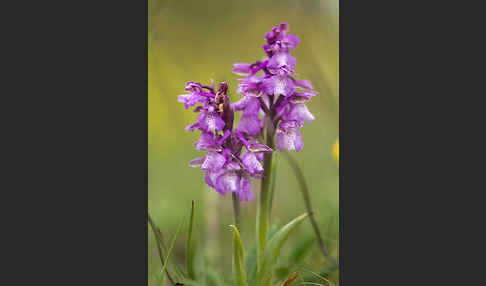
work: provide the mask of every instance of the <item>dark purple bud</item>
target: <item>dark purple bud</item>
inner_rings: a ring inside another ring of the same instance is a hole
[[[219,84],[218,90],[216,96],[217,97],[221,95],[226,95],[227,93],[228,86],[227,82],[223,82]]]

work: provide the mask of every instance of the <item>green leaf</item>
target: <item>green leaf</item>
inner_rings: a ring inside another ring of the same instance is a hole
[[[156,245],[158,250],[158,252],[162,267],[164,267],[164,256],[163,251],[167,252],[167,250],[164,243],[162,238],[162,234],[160,230],[155,224],[152,220],[150,214],[148,214],[148,220],[153,232],[156,241]],[[168,268],[165,268],[165,269],[167,276],[171,282],[172,283],[174,283],[172,277],[169,273],[169,272]],[[178,268],[177,264],[172,263],[176,266],[176,270]],[[156,284],[159,285],[160,281]],[[163,272],[161,275],[162,275],[163,278]]]
[[[306,237],[308,238],[304,238],[297,240],[289,256],[288,263],[288,264],[293,265],[300,264],[310,251],[314,245],[315,241],[315,237]]]
[[[253,244],[251,248],[247,251],[246,262],[247,275],[248,285],[256,286],[257,264],[257,245]],[[277,225],[272,225],[269,230],[268,235],[267,241],[269,241],[278,230],[279,229]]]
[[[205,285],[208,286],[223,286],[224,284],[221,274],[218,273],[214,270],[210,268],[207,268],[205,273],[206,277],[206,281]]]
[[[192,241],[192,234],[194,219],[194,199],[192,202],[188,230],[188,234],[186,244],[186,271],[190,280],[196,280],[195,276],[194,263],[194,250],[192,246],[191,239]]]
[[[246,260],[246,265],[247,275],[248,285],[254,285],[256,279],[257,269],[257,247],[255,243],[248,251],[247,253]]]
[[[262,285],[271,278],[272,274],[282,247],[284,243],[287,239],[289,235],[309,214],[306,213],[296,218],[281,228],[276,234],[272,236],[265,249],[262,266],[261,270],[259,270],[257,275],[258,279],[258,285]]]
[[[247,286],[247,280],[245,267],[244,260],[244,251],[243,246],[240,235],[238,230],[235,225],[230,225],[233,231],[234,245],[233,264],[234,270],[233,270],[235,278],[235,284],[238,286]]]
[[[290,266],[281,266],[283,267],[278,267],[274,270],[276,279],[279,281],[286,279],[291,273],[291,269],[292,270]]]

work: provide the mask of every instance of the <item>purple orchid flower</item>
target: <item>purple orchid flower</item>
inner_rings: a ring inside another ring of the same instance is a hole
[[[238,79],[240,83],[237,92],[242,94],[243,98],[233,105],[236,111],[243,111],[240,122],[236,129],[251,135],[261,134],[265,122],[259,116],[263,111],[270,117],[276,131],[276,146],[279,151],[288,150],[300,151],[303,147],[302,137],[297,128],[303,127],[305,121],[311,123],[315,118],[305,104],[316,94],[310,81],[295,78],[296,73],[294,69],[296,65],[296,59],[289,53],[299,45],[299,37],[288,33],[290,26],[286,23],[282,23],[278,26],[273,28],[264,35],[266,43],[263,47],[267,57],[262,61],[257,61],[253,64],[239,63],[234,64],[233,72],[239,75],[244,75],[245,78]],[[250,153],[244,153],[244,158],[248,169],[253,171],[260,170],[254,160],[255,156]],[[259,104],[260,108],[253,107]],[[254,112],[257,108],[260,113]]]
[[[285,149],[290,150],[296,150],[298,153],[302,149],[304,144],[302,140],[302,136],[297,129],[298,124],[294,121],[282,121],[279,125],[276,132],[277,133],[276,146],[279,151],[284,151]]]
[[[192,167],[198,167],[206,172],[205,181],[209,187],[213,188],[223,196],[229,191],[237,194],[241,201],[247,201],[255,198],[251,185],[250,177],[260,178],[263,172],[261,152],[273,152],[268,146],[258,143],[256,137],[261,131],[261,120],[259,116],[262,112],[259,101],[256,97],[249,96],[244,100],[231,104],[227,95],[228,86],[226,82],[220,84],[217,91],[214,90],[214,82],[210,87],[194,82],[187,82],[185,90],[188,94],[179,96],[178,100],[187,108],[196,105],[193,111],[199,113],[196,122],[186,127],[186,130],[193,131],[197,129],[201,130],[201,136],[194,144],[197,150],[203,150],[207,152],[205,156],[193,159],[188,164]],[[252,74],[254,70],[258,69],[262,63],[258,62],[252,65],[234,64],[238,72]],[[233,131],[234,111],[243,111],[242,118]],[[242,155],[242,147],[246,147],[246,152]]]

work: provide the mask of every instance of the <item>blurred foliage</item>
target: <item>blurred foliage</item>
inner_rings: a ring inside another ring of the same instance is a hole
[[[309,187],[315,214],[325,241],[333,256],[337,258],[339,233],[338,224],[338,169],[335,158],[336,154],[335,140],[339,135],[338,99],[339,95],[339,13],[338,0],[225,1],[149,0],[148,77],[149,104],[148,108],[149,146],[148,172],[149,178],[149,194],[148,207],[153,218],[165,236],[167,245],[182,220],[188,217],[192,199],[197,203],[192,237],[199,242],[208,257],[201,260],[218,266],[218,273],[231,273],[232,234],[227,226],[232,223],[231,196],[222,197],[205,187],[203,171],[188,167],[189,160],[203,155],[191,145],[198,139],[198,133],[185,132],[184,127],[196,120],[196,114],[184,108],[177,100],[178,94],[184,94],[185,81],[197,81],[208,84],[212,77],[217,83],[224,80],[229,83],[230,98],[234,101],[239,99],[241,95],[235,93],[239,76],[231,73],[232,63],[237,62],[252,62],[263,57],[264,34],[280,22],[289,22],[290,32],[300,37],[300,44],[292,54],[297,60],[296,70],[300,79],[309,79],[320,93],[308,103],[308,107],[317,119],[311,124],[306,124],[301,130],[305,146],[301,152],[293,154],[304,172]],[[305,211],[304,205],[295,177],[284,160],[280,160],[277,170],[277,177],[272,216],[273,223],[281,225]],[[309,251],[309,242],[313,235],[311,224],[306,222],[291,236],[283,251],[298,261],[298,265],[281,265],[289,271],[281,272],[282,277],[288,273],[304,268],[319,272],[324,261],[314,243],[312,247],[316,251]],[[254,242],[256,200],[242,204],[243,223],[240,232],[244,242]],[[149,276],[154,279],[153,273],[160,271],[160,263],[153,237],[149,234]],[[185,258],[185,235],[177,239],[173,254],[174,259],[183,262]],[[299,253],[295,253],[296,248],[305,249],[306,259]],[[254,181],[254,191],[258,194],[259,184]],[[284,260],[278,263],[288,263]]]

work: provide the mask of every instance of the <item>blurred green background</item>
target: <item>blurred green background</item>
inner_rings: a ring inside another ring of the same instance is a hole
[[[316,118],[312,124],[307,123],[301,130],[305,146],[300,153],[292,152],[304,172],[310,189],[315,215],[326,243],[336,258],[338,250],[338,197],[338,165],[333,154],[333,145],[338,137],[339,127],[338,117],[339,79],[339,13],[338,0],[226,1],[149,0],[148,77],[149,104],[148,108],[149,144],[148,172],[149,177],[148,210],[163,233],[167,244],[182,220],[189,215],[191,200],[196,200],[196,218],[195,235],[214,264],[218,266],[222,274],[227,275],[231,272],[231,231],[227,226],[232,223],[231,196],[222,197],[204,185],[204,171],[188,167],[188,162],[193,158],[202,156],[204,152],[194,150],[192,143],[198,139],[200,133],[184,131],[185,126],[195,121],[196,114],[184,108],[177,100],[178,95],[183,94],[186,80],[209,84],[211,77],[218,83],[223,80],[229,82],[229,92],[232,102],[241,97],[236,93],[238,76],[231,73],[232,63],[237,62],[252,62],[263,57],[264,34],[280,22],[289,22],[290,33],[298,35],[301,43],[291,54],[297,58],[297,78],[311,80],[319,94],[308,103],[308,108]],[[282,224],[305,212],[304,203],[294,175],[282,156],[277,167],[276,195],[272,212],[272,222]],[[242,235],[248,248],[254,240],[256,200],[242,204],[243,220]],[[160,265],[151,230],[149,230],[149,277]],[[306,221],[290,239],[283,249],[290,249],[294,240],[313,237],[311,225]],[[318,269],[324,260],[315,245],[305,263],[309,269]],[[184,261],[185,233],[178,238],[174,253],[175,260]],[[259,182],[254,181],[254,192],[258,194]]]

